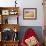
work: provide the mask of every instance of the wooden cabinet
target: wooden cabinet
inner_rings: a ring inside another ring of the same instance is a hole
[[[18,46],[18,41],[6,41],[1,43],[3,43],[3,46]]]
[[[18,21],[18,16],[19,14],[18,14],[19,12],[18,11],[19,11],[19,7],[0,7],[0,32],[2,33],[0,35],[1,35],[1,38],[0,39],[2,40],[0,41],[0,46],[18,46],[18,39],[16,40],[16,36],[18,38],[17,34],[18,35],[18,31],[19,31],[19,21]],[[10,34],[12,32],[12,34]],[[6,37],[5,35],[7,35]],[[9,39],[11,37],[11,39]],[[8,41],[7,41],[8,38]],[[9,37],[9,36],[11,36]],[[6,34],[5,33],[6,33]],[[5,34],[5,35],[4,35]],[[4,36],[3,35],[4,35]],[[3,37],[2,36],[3,36]],[[5,38],[4,38],[5,37]],[[6,40],[5,39],[6,39]]]
[[[18,15],[19,11],[18,13],[19,10],[19,7],[14,8],[16,7],[0,7],[0,23],[2,24],[18,24],[18,17],[19,13]],[[13,22],[14,19],[14,23]],[[15,18],[16,18],[16,19],[15,20]]]
[[[44,12],[44,27],[46,27],[46,0],[43,0],[43,4]]]
[[[19,41],[7,41],[3,42],[5,41],[2,42],[1,40],[0,45],[1,46],[18,46]]]
[[[45,46],[46,46],[46,0],[43,0],[43,4],[44,12],[44,42]]]

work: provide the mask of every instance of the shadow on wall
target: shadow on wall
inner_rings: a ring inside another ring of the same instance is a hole
[[[34,30],[36,33],[40,42],[43,43],[43,31],[41,26],[31,26],[33,27],[29,26],[21,26],[20,29],[19,33],[19,37],[20,43],[22,39],[24,34],[28,28],[30,28],[34,29]]]

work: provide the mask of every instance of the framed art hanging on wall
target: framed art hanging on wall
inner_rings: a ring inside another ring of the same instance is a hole
[[[30,20],[36,20],[37,16],[37,8],[24,8],[23,11],[23,19]]]

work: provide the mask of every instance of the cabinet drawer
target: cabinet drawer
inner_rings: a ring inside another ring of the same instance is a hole
[[[18,42],[3,42],[2,46],[18,46]]]

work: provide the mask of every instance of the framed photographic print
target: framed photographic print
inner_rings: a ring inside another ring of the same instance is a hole
[[[2,15],[9,15],[9,10],[2,10]]]
[[[14,10],[10,10],[9,13],[11,15],[16,15],[18,12]]]
[[[23,11],[23,19],[30,20],[35,20],[37,17],[37,8],[24,8]]]

